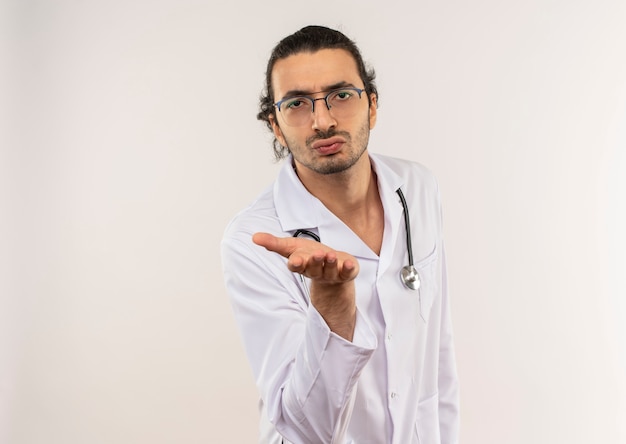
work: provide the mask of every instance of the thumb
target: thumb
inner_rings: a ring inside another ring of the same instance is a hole
[[[273,249],[270,247],[275,247],[277,243],[278,238],[268,233],[258,232],[252,235],[252,240],[254,243],[267,249]]]
[[[252,239],[254,243],[265,248],[270,251],[275,252],[287,258],[288,258],[293,251],[295,247],[293,243],[291,238],[280,238],[268,233],[258,232],[253,235]]]

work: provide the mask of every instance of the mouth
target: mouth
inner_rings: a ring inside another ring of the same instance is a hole
[[[333,154],[339,151],[342,147],[346,141],[340,137],[330,137],[332,138],[317,140],[311,144],[311,148],[315,150],[319,153],[324,155]]]

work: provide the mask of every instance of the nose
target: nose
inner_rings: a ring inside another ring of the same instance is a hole
[[[314,107],[313,116],[313,124],[312,126],[314,130],[320,130],[325,131],[331,128],[336,126],[336,121],[330,112],[330,111],[324,98],[319,98],[314,100],[314,102],[321,101],[321,103],[316,103]]]

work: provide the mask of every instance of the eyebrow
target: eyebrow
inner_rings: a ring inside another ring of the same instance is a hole
[[[296,89],[287,91],[281,100],[292,97],[299,96],[307,96],[319,93],[332,91],[332,90],[349,87],[356,87],[351,83],[344,81],[340,81],[340,82],[326,86],[321,91],[313,92],[309,90],[302,90]]]

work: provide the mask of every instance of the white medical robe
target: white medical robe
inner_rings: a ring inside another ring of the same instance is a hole
[[[452,444],[458,441],[458,388],[453,345],[438,187],[433,175],[421,165],[380,155],[370,154],[384,210],[384,238],[379,257],[340,220],[304,188],[294,171],[291,157],[286,161],[274,184],[247,208],[238,214],[227,227],[222,243],[222,256],[225,279],[235,316],[260,394],[261,443],[413,444]],[[320,315],[310,303],[300,276],[289,271],[284,257],[253,244],[251,237],[256,232],[268,232],[278,236],[291,236],[298,229],[310,230],[320,236],[321,242],[334,249],[350,253],[359,260],[360,272],[356,279],[357,319],[353,341],[348,341],[331,332]],[[407,201],[410,214],[413,254],[421,282],[420,290],[410,290],[401,283],[400,269],[408,263],[403,209],[396,191],[402,189]]]

